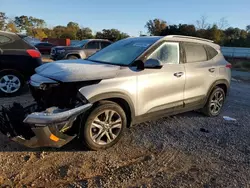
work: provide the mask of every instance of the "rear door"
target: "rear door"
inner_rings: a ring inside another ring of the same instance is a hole
[[[164,42],[157,48],[152,52],[153,53],[146,58],[149,59],[158,59],[163,65],[163,67],[159,69],[144,69],[138,77],[138,99],[139,115],[147,113],[155,112],[159,112],[167,109],[169,113],[173,112],[177,107],[183,107],[184,88],[185,82],[185,73],[184,64],[182,64],[180,56],[181,56],[180,51],[179,42]]]
[[[112,42],[105,41],[101,41],[101,49],[102,49],[110,45],[111,43]]]
[[[87,42],[89,43],[85,45],[85,47],[84,51],[86,55],[86,57],[87,57],[93,54],[100,49],[100,41],[89,41],[91,42]]]
[[[186,106],[186,107],[200,105],[204,100],[210,87],[216,80],[218,72],[218,69],[216,69],[216,63],[213,59],[213,56],[210,56],[207,50],[207,46],[203,44],[199,43],[189,43],[184,42],[186,43],[182,43],[185,53],[186,64],[185,62],[186,79],[184,97],[184,102]]]
[[[5,66],[6,62],[6,50],[8,50],[8,48],[6,48],[6,44],[8,44],[12,42],[14,40],[9,37],[4,35],[0,35],[0,67],[1,69],[7,67]]]

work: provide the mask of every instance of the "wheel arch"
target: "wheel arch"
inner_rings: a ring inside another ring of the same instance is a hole
[[[216,81],[215,81],[210,87],[208,91],[208,95],[207,93],[205,104],[206,103],[213,90],[215,87],[219,87],[223,89],[225,93],[225,95],[227,95],[229,91],[230,85],[230,83],[225,79],[221,79]]]
[[[0,74],[3,72],[10,71],[14,72],[18,74],[22,77],[23,81],[25,78],[25,77],[21,72],[21,71],[14,69],[2,69],[1,71],[0,69]]]
[[[90,103],[95,104],[99,102],[104,100],[111,101],[116,103],[122,107],[127,117],[128,122],[127,126],[130,127],[134,119],[135,115],[135,109],[132,101],[128,95],[118,92],[107,92],[109,93],[104,93],[94,96],[87,100],[90,102]],[[96,105],[92,105],[94,106]]]
[[[72,55],[73,56],[77,56],[75,57],[81,58],[80,54],[76,52],[70,52],[72,53],[68,53],[66,56],[66,58],[67,58]]]

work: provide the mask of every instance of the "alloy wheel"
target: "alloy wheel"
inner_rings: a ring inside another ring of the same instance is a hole
[[[210,105],[210,109],[213,114],[215,114],[219,113],[223,105],[224,101],[224,96],[222,92],[220,91],[216,91],[212,97],[211,100]]]
[[[1,78],[0,79],[0,87],[1,91],[5,92],[3,93],[9,93],[7,94],[14,93],[19,90],[21,86],[21,82],[19,78],[17,76],[13,75],[6,75]]]
[[[101,145],[105,145],[110,143],[116,139],[120,133],[122,128],[122,119],[120,115],[116,111],[112,110],[105,110],[97,114],[97,115],[94,119],[91,124],[90,132],[90,136],[93,141],[97,144]]]

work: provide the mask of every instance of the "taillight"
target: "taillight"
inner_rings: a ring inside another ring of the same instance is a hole
[[[32,49],[28,49],[27,52],[32,58],[40,58],[41,56],[40,52],[36,50]]]
[[[232,66],[229,62],[226,66],[226,68],[227,68],[231,69],[232,67]]]

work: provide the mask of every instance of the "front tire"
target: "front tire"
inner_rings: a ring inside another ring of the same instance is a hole
[[[89,149],[94,150],[99,150],[108,148],[112,146],[119,141],[126,127],[127,123],[126,115],[123,109],[116,103],[109,101],[103,101],[96,105],[96,106],[90,113],[87,118],[85,125],[82,125],[83,129],[81,130],[83,131],[82,138],[85,144]]]
[[[19,73],[13,70],[5,70],[0,73],[0,93],[4,95],[11,96],[13,96],[19,93],[21,93],[20,92],[22,88],[24,83],[24,79],[22,75]]]
[[[225,100],[225,93],[223,89],[219,87],[215,87],[215,88],[210,95],[206,104],[202,110],[202,112],[206,115],[210,117],[218,116],[220,113],[224,104]]]

